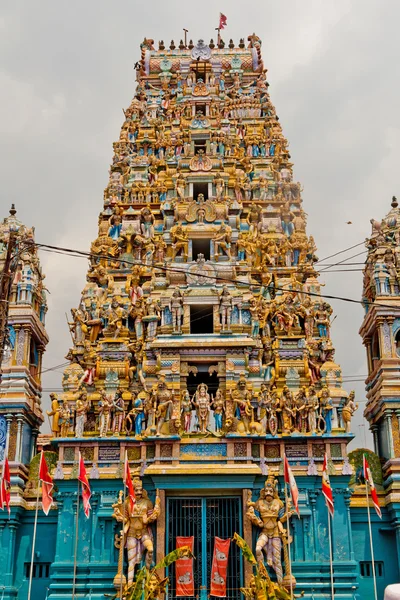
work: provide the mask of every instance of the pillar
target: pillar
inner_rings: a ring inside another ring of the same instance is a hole
[[[252,525],[250,521],[246,516],[247,508],[247,503],[249,495],[249,492],[252,493],[252,490],[247,489],[243,489],[242,493],[243,511],[243,538],[252,550]],[[244,568],[245,586],[247,586],[253,573],[252,565],[246,560]]]
[[[23,417],[19,415],[18,417],[17,415],[17,422],[18,426],[17,428],[16,447],[15,458],[15,462],[19,462],[21,461],[21,457],[22,435],[22,431]]]
[[[166,526],[165,528],[166,520],[166,511],[165,490],[161,489],[159,490],[160,506],[160,515],[157,520],[156,525],[157,529],[156,538],[156,564],[160,562],[165,556],[165,544]],[[164,569],[159,572],[161,578],[165,577]]]
[[[392,420],[392,411],[387,409],[386,411],[385,409],[385,417],[387,429],[388,442],[388,446],[390,454],[389,458],[393,458],[394,456],[394,451],[393,436],[391,418]]]
[[[374,452],[379,455],[379,445],[378,430],[378,426],[375,424],[370,426],[370,430],[371,430],[373,436],[374,448]]]

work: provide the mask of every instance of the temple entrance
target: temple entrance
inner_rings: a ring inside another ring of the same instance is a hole
[[[205,260],[210,260],[210,239],[206,238],[192,238],[192,256],[194,261],[198,260],[197,259],[199,254],[203,254]]]
[[[207,385],[209,394],[215,397],[215,394],[219,386],[219,378],[215,372],[210,375],[208,371],[210,364],[201,364],[196,366],[198,370],[197,376],[190,372],[187,378],[187,387],[189,391],[191,398],[196,391],[199,384],[203,383]]]
[[[198,304],[200,305],[190,305],[190,334],[207,334],[214,333],[213,316],[213,305]]]
[[[193,553],[195,557],[193,563],[194,597],[205,600],[209,597],[210,589],[210,579],[215,539],[217,537],[224,539],[232,538],[235,532],[242,536],[242,501],[240,497],[172,498],[167,498],[166,539],[166,553],[170,552],[176,548],[176,536],[194,537]],[[231,600],[239,600],[241,596],[240,588],[243,584],[243,562],[240,557],[240,551],[236,544],[231,543],[229,552],[227,576],[227,590],[226,599]],[[166,574],[170,579],[166,596],[170,600],[176,600],[176,590],[175,565],[166,570]]]

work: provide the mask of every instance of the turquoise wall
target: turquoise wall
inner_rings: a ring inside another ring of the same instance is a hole
[[[92,493],[92,515],[86,520],[82,508],[79,513],[77,589],[83,599],[92,593],[92,600],[104,600],[104,594],[114,594],[112,582],[117,570],[117,551],[114,546],[114,536],[120,527],[112,516],[112,508],[122,487],[121,480],[91,480]],[[38,529],[35,557],[37,571],[33,580],[32,600],[45,600],[49,587],[48,599],[71,600],[75,531],[76,499],[77,485],[76,480],[57,481],[57,511],[51,511],[48,518],[39,510]],[[298,582],[297,591],[305,590],[305,600],[329,598],[330,590],[329,554],[327,527],[327,513],[320,487],[321,477],[297,477],[300,496],[301,518],[292,518],[293,542],[292,546],[293,572]],[[366,509],[349,509],[351,493],[348,487],[348,476],[333,477],[335,508],[332,532],[334,547],[335,594],[342,600],[373,600],[372,578],[362,574],[362,562],[371,561]],[[9,521],[6,512],[0,513],[0,596],[5,585],[4,600],[14,599],[25,600],[27,596],[28,577],[34,516],[34,512],[14,507]],[[251,489],[256,500],[265,478],[248,475],[213,476],[211,471],[208,476],[157,476],[144,478],[144,485],[153,501],[156,488],[165,489],[167,494],[196,490],[200,497],[210,491],[224,490],[231,495],[241,495],[243,489]],[[382,575],[378,577],[379,598],[383,598],[383,589],[387,584],[399,581],[398,549],[392,513],[384,509],[382,521],[371,511],[376,561],[382,562]],[[254,529],[253,538],[255,542],[258,533]]]

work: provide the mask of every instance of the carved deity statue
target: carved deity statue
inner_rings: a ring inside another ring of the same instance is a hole
[[[152,400],[155,412],[156,426],[156,436],[161,436],[163,425],[169,420],[173,402],[172,399],[172,393],[168,388],[164,376],[160,374],[157,384],[155,384],[152,390]]]
[[[160,501],[158,490],[156,492],[156,499],[154,505],[149,499],[140,479],[134,476],[133,481],[135,493],[135,502],[132,510],[129,496],[123,504],[122,492],[120,493],[118,502],[112,505],[114,511],[112,516],[119,522],[123,524],[123,530],[128,561],[128,573],[127,582],[128,586],[133,582],[136,565],[140,564],[146,551],[145,561],[148,569],[153,561],[153,555],[154,551],[153,538],[150,525],[156,521],[160,514]]]
[[[179,255],[183,256],[184,260],[186,261],[188,257],[188,245],[189,243],[188,236],[182,225],[180,223],[173,227],[172,227],[170,231],[172,243],[172,258],[173,260]]]
[[[229,260],[231,260],[231,240],[232,232],[231,228],[223,222],[220,226],[215,235],[212,239],[214,243],[214,260],[217,261],[224,253]],[[222,254],[219,252],[222,251]]]
[[[229,291],[228,286],[224,285],[221,292],[219,296],[219,310],[221,326],[221,331],[230,331],[232,312],[233,305],[232,296]]]
[[[354,403],[355,393],[352,389],[349,395],[342,410],[342,418],[345,425],[345,429],[346,433],[351,433],[351,420],[354,413],[358,408],[358,403]]]
[[[81,390],[79,393],[75,406],[75,437],[79,438],[83,437],[84,428],[85,422],[86,424],[87,413],[91,405],[91,403],[87,396],[86,390]]]
[[[175,288],[171,298],[169,307],[172,315],[172,320],[173,332],[180,334],[181,332],[183,312],[183,297],[179,288]]]
[[[230,393],[235,406],[237,414],[244,427],[244,433],[249,434],[250,432],[250,425],[253,421],[253,412],[251,404],[252,394],[247,388],[247,383],[243,373],[236,384],[236,388]]]
[[[58,397],[56,393],[50,393],[51,405],[51,411],[46,411],[48,416],[53,417],[51,423],[51,430],[54,437],[58,437],[60,434],[60,418],[61,408],[59,402]]]
[[[275,572],[278,583],[281,584],[283,580],[283,569],[281,559],[282,545],[287,545],[287,537],[288,533],[282,524],[287,521],[287,515],[285,511],[283,502],[279,499],[274,478],[270,476],[267,480],[263,489],[260,493],[259,499],[255,502],[251,501],[251,491],[248,492],[247,511],[246,515],[254,525],[262,530],[257,539],[256,546],[256,557],[259,562],[263,562],[263,554],[264,554],[268,565],[272,567]],[[255,510],[259,513],[259,517],[255,514]],[[294,513],[290,512],[289,517]]]
[[[193,398],[193,404],[196,409],[196,412],[198,421],[198,425],[200,433],[206,433],[209,422],[210,410],[210,396],[208,392],[208,386],[202,382],[198,386]]]
[[[99,437],[106,437],[108,433],[110,426],[111,412],[113,408],[113,401],[111,397],[107,395],[106,391],[103,388],[100,392],[101,397],[98,403],[99,415],[100,420],[99,423]]]

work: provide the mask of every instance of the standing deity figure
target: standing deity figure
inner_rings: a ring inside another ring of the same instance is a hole
[[[132,409],[129,412],[126,418],[126,429],[127,433],[131,434],[133,427],[132,418],[134,421],[134,434],[137,438],[142,436],[142,432],[144,417],[144,407],[143,396],[147,397],[147,392],[142,390],[134,400]]]
[[[104,389],[99,392],[101,397],[98,403],[99,415],[100,420],[99,425],[99,437],[106,437],[109,429],[110,423],[111,413],[113,406],[113,402],[111,398],[107,395]]]
[[[279,584],[282,584],[283,578],[283,569],[281,560],[282,544],[286,545],[288,533],[282,524],[287,521],[287,514],[285,510],[283,502],[279,499],[274,478],[271,475],[267,480],[263,489],[260,493],[259,499],[255,502],[251,502],[251,491],[248,492],[247,510],[246,514],[252,524],[258,527],[262,530],[256,542],[256,557],[259,562],[263,562],[263,554],[265,554],[267,563],[275,572]],[[291,517],[293,513],[290,511],[288,516]],[[255,515],[256,510],[260,516]]]
[[[123,326],[123,320],[127,318],[127,313],[120,305],[118,300],[115,296],[112,300],[110,307],[107,314],[108,324],[108,329],[111,336],[118,337],[121,330]]]
[[[349,395],[342,410],[342,418],[345,425],[345,429],[346,433],[351,433],[351,419],[354,413],[358,408],[358,404],[354,402],[355,392],[352,390]]]
[[[328,387],[324,386],[320,393],[320,415],[322,418],[320,424],[320,430],[326,434],[330,435],[332,431],[332,416],[333,406]]]
[[[247,388],[247,383],[244,375],[242,374],[237,382],[236,387],[231,393],[232,400],[235,406],[235,411],[237,416],[243,424],[245,433],[250,434],[250,424],[253,420],[253,412],[251,402],[252,396],[251,392]]]
[[[210,396],[208,392],[208,386],[201,382],[198,386],[193,398],[193,404],[196,409],[198,424],[199,429],[200,433],[207,433],[207,428],[209,423],[210,411]]]
[[[57,394],[51,392],[50,396],[51,402],[51,411],[46,411],[48,416],[52,416],[51,429],[52,433],[54,437],[58,437],[60,434],[60,417],[61,409],[58,398]]]
[[[282,419],[282,433],[291,433],[295,426],[295,416],[296,412],[294,403],[293,394],[287,386],[284,386],[282,392],[280,400],[280,408]]]
[[[182,322],[183,312],[183,296],[179,288],[175,288],[171,298],[169,307],[172,315],[172,321],[173,333],[181,333]]]
[[[79,438],[83,437],[84,427],[87,417],[87,413],[91,405],[91,403],[87,396],[86,390],[82,390],[79,394],[79,396],[76,401],[75,410],[76,421],[75,428],[75,437]]]
[[[125,403],[122,396],[122,392],[117,391],[114,398],[113,403],[113,422],[112,427],[113,435],[119,436],[121,434],[125,420]]]
[[[224,285],[221,292],[219,296],[219,310],[221,326],[221,331],[230,331],[232,313],[233,303],[232,296],[229,291],[227,286]]]
[[[135,502],[131,510],[130,499],[131,498],[127,497],[124,504],[121,491],[118,502],[112,505],[114,512],[112,516],[119,522],[123,524],[123,534],[126,541],[128,564],[128,573],[127,582],[128,586],[133,582],[135,570],[135,566],[141,562],[145,552],[146,552],[145,564],[149,568],[153,561],[153,555],[154,551],[153,538],[150,525],[157,520],[160,514],[160,501],[158,490],[156,492],[156,497],[154,505],[149,499],[146,492],[143,488],[141,480],[137,477],[133,477],[133,482],[135,493]]]
[[[192,414],[192,404],[189,392],[187,389],[182,391],[181,398],[181,419],[183,427],[185,433],[190,433],[191,420]]]
[[[181,255],[185,261],[188,259],[188,245],[189,243],[188,236],[183,227],[181,223],[179,223],[171,228],[170,232],[171,236],[172,246],[172,261],[176,258],[179,253],[181,253]]]
[[[219,176],[214,179],[214,183],[216,190],[216,201],[220,201],[223,199],[224,185],[224,179]]]
[[[218,389],[215,395],[215,397],[212,401],[213,414],[215,423],[215,432],[219,433],[222,429],[223,425],[223,419],[225,411],[225,400],[222,390]]]
[[[330,336],[329,328],[330,324],[330,317],[332,313],[332,309],[330,305],[326,302],[322,302],[315,306],[314,317],[320,337],[325,337],[325,338]]]
[[[165,376],[161,375],[152,390],[152,400],[155,412],[156,426],[156,435],[160,436],[162,432],[162,428],[165,422],[169,420],[173,402],[172,399],[172,393],[168,388],[165,380]]]
[[[309,403],[308,422],[309,430],[311,434],[315,434],[317,429],[317,419],[319,407],[319,402],[318,397],[316,393],[314,385],[310,385],[308,390],[309,398]]]
[[[185,186],[186,184],[184,176],[181,173],[176,180],[175,184],[175,188],[177,196],[178,199],[183,202],[185,201]]]
[[[60,419],[61,429],[60,433],[61,437],[67,437],[70,427],[70,422],[71,412],[67,402],[61,402],[60,411]]]
[[[231,227],[222,222],[215,235],[212,239],[214,243],[214,260],[218,261],[219,257],[225,254],[230,261],[231,259],[231,241],[232,231]],[[220,255],[220,249],[223,252]]]

